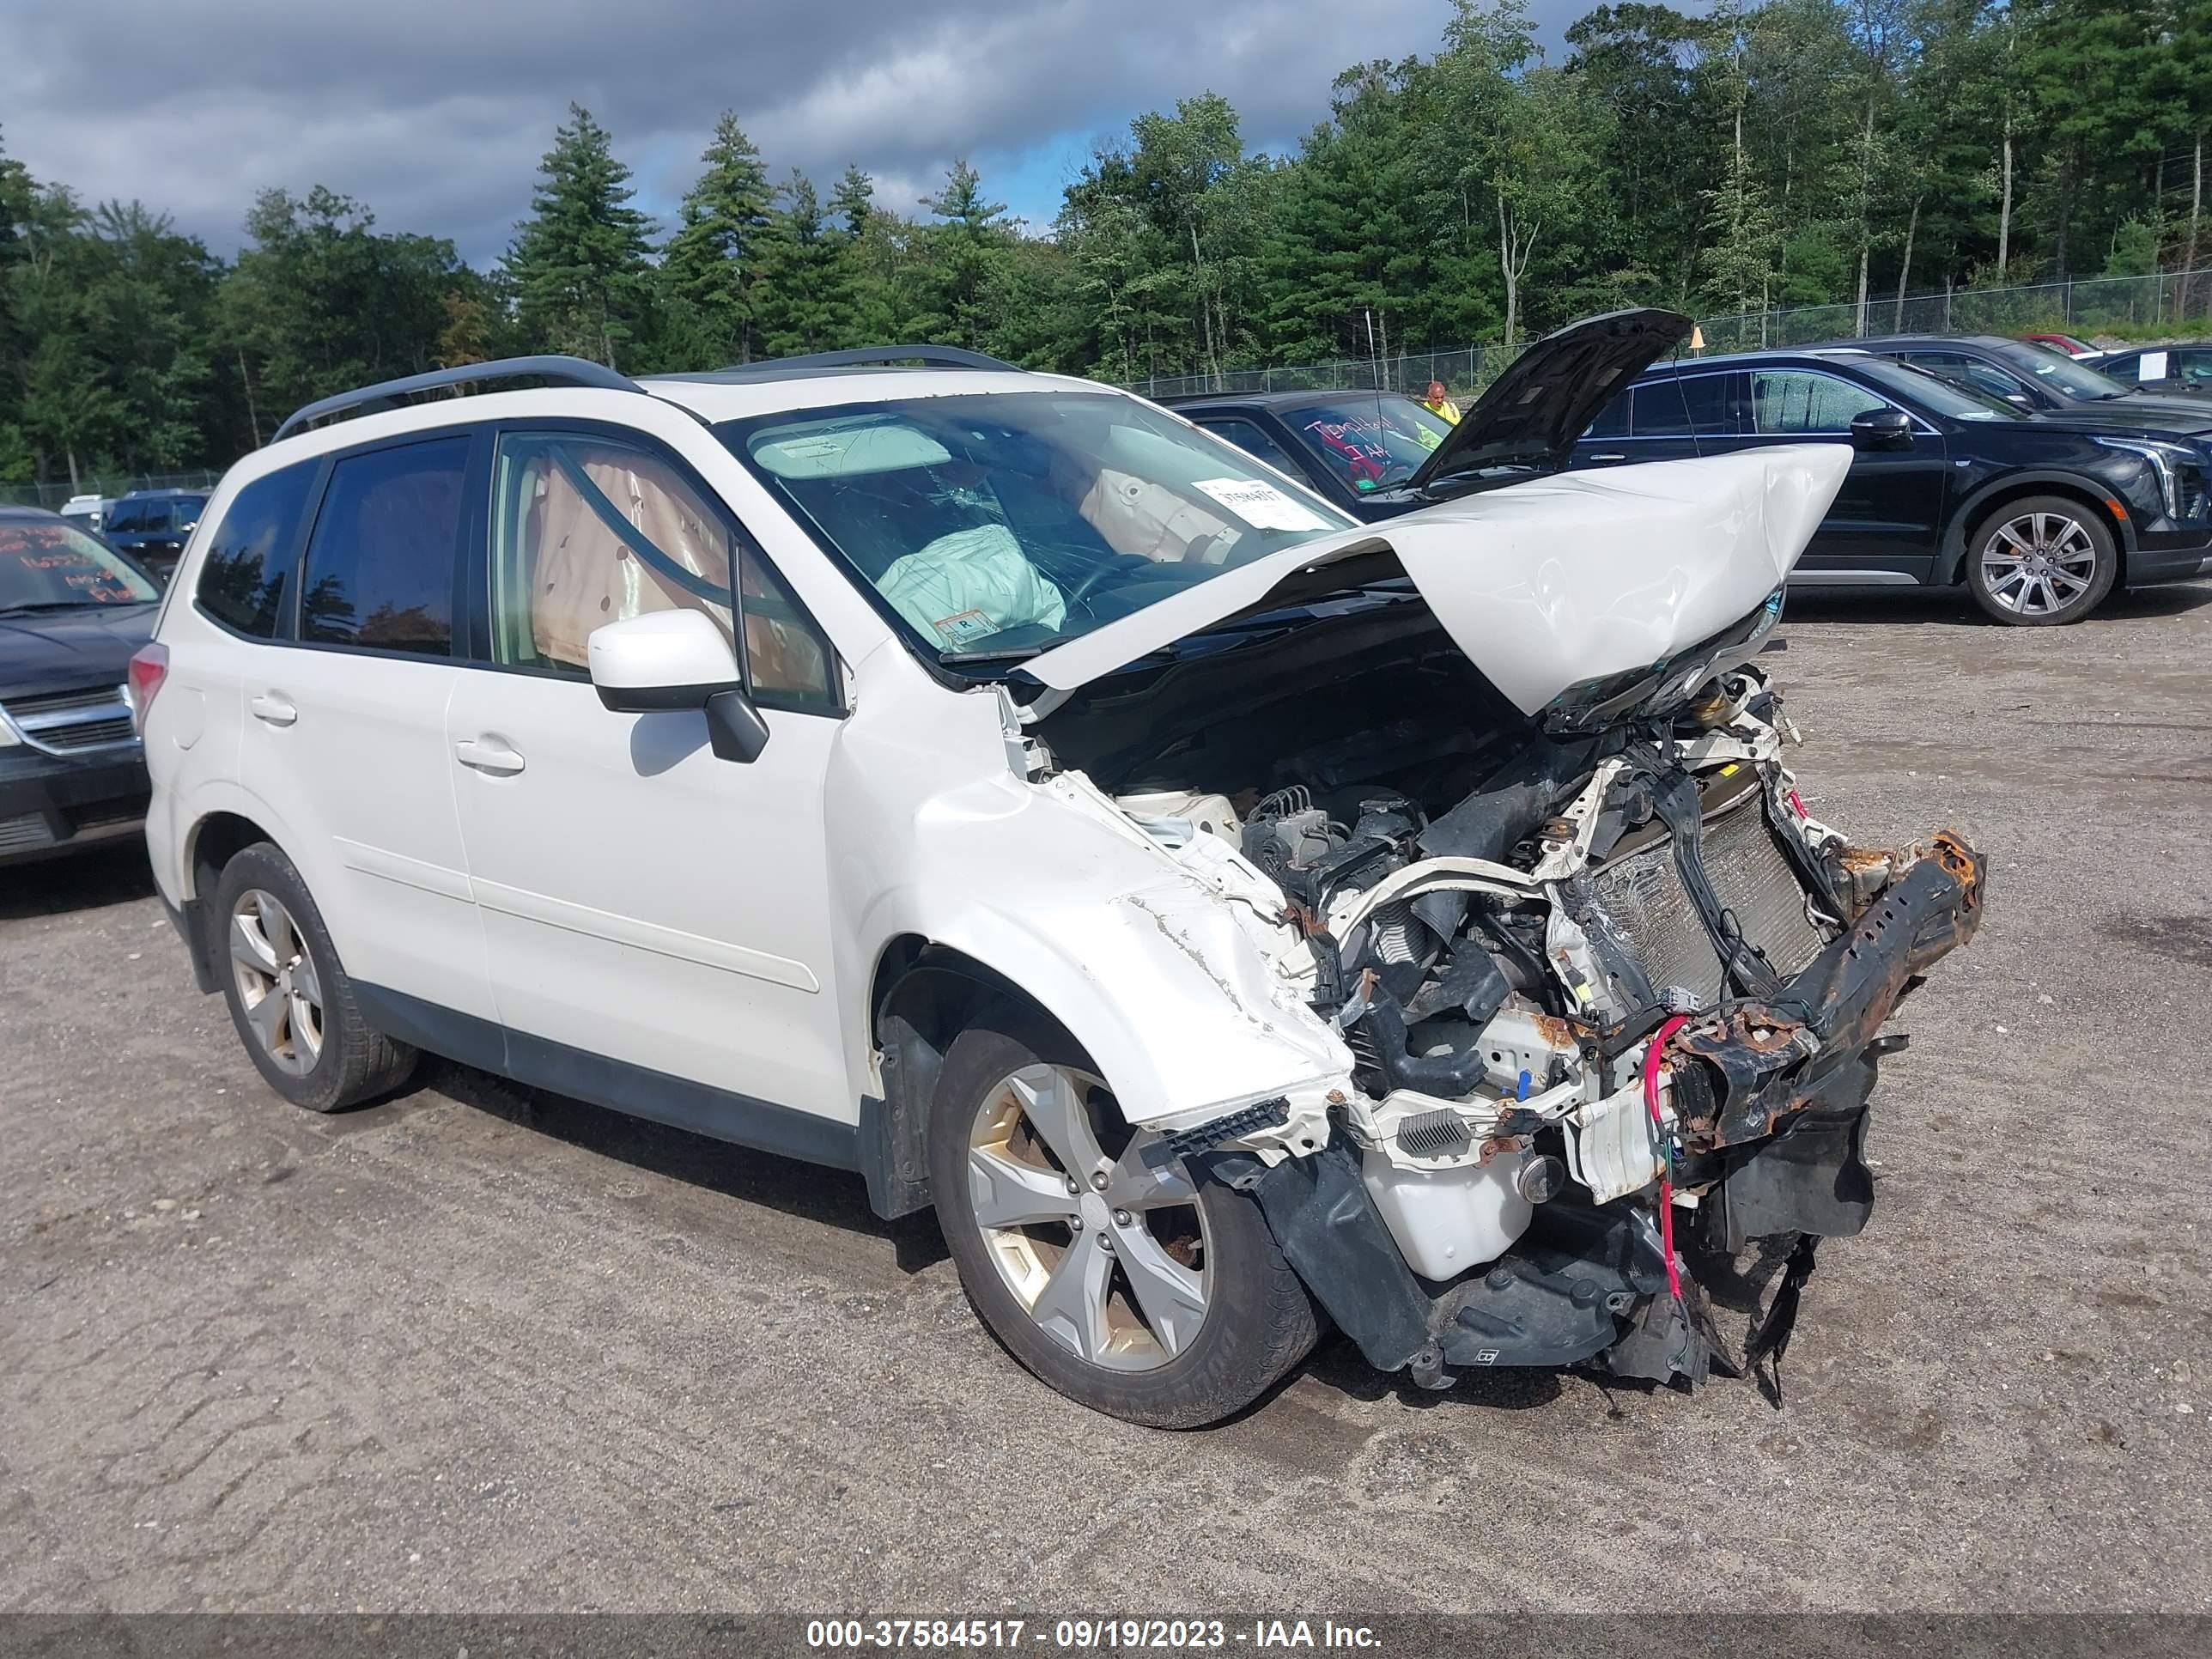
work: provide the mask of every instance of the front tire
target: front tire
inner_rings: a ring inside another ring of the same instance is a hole
[[[1978,527],[1967,561],[1968,586],[1978,605],[1996,621],[2017,627],[2063,625],[2080,621],[2107,597],[2118,577],[2119,559],[2114,535],[2100,517],[2089,507],[2066,497],[2034,495],[2003,504]]]
[[[1196,1184],[1180,1161],[1155,1170],[1141,1157],[1151,1133],[1129,1129],[1090,1060],[1064,1032],[1009,1004],[990,1009],[951,1045],[931,1109],[928,1161],[939,1220],[970,1304],[995,1337],[1024,1367],[1073,1400],[1105,1413],[1152,1427],[1192,1428],[1218,1421],[1252,1402],[1309,1352],[1319,1333],[1313,1304],[1249,1198],[1212,1181]]]
[[[272,844],[261,842],[240,852],[222,868],[210,908],[210,925],[222,930],[213,952],[222,966],[225,1000],[242,1043],[270,1087],[295,1105],[321,1113],[334,1112],[399,1086],[414,1069],[418,1052],[370,1028],[316,906],[289,860]]]

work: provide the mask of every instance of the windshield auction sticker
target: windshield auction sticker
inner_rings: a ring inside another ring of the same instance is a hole
[[[1329,527],[1322,518],[1270,483],[1260,481],[1221,478],[1195,481],[1195,486],[1245,522],[1257,528],[1299,532],[1323,530]]]

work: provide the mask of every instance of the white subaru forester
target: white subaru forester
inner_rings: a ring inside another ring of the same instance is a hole
[[[274,1091],[326,1112],[399,1088],[419,1050],[862,1178],[883,1216],[933,1206],[973,1305],[1017,1360],[1076,1400],[1145,1424],[1193,1426],[1241,1409],[1291,1368],[1332,1319],[1375,1364],[1440,1387],[1462,1366],[1581,1364],[1692,1383],[1723,1356],[1691,1251],[1797,1236],[1787,1293],[1750,1346],[1778,1352],[1818,1236],[1857,1232],[1872,1206],[1861,1146],[1884,1018],[1911,982],[1979,918],[1980,858],[1952,836],[1902,854],[1855,848],[1809,815],[1778,757],[1776,698],[1754,662],[1850,455],[1829,445],[1568,474],[1572,441],[1610,396],[1687,331],[1670,313],[1599,318],[1533,348],[1418,471],[1425,510],[1371,527],[1173,414],[1118,391],[932,347],[886,348],[634,382],[574,359],[518,359],[372,387],[304,409],[223,480],[191,543],[131,686],[155,787],[147,832],[157,880],[196,965]]]

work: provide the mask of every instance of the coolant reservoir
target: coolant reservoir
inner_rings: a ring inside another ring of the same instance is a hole
[[[1504,1254],[1528,1226],[1534,1211],[1515,1181],[1528,1154],[1522,1152],[1499,1152],[1486,1163],[1439,1169],[1408,1168],[1393,1162],[1388,1149],[1373,1146],[1363,1152],[1362,1180],[1409,1265],[1419,1275],[1435,1280],[1451,1279]]]

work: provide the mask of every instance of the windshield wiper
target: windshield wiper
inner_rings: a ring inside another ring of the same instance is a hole
[[[1038,644],[993,649],[979,649],[957,651],[945,650],[938,653],[940,664],[951,665],[1020,660],[1040,655],[1048,647]]]

